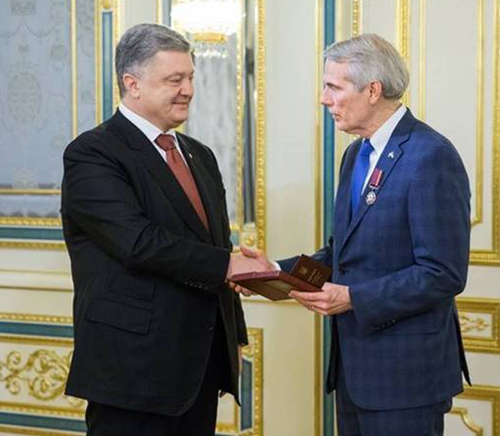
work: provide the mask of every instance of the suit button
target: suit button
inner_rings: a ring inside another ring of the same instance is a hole
[[[207,328],[209,332],[210,331],[213,331],[214,327],[212,324],[209,324]]]

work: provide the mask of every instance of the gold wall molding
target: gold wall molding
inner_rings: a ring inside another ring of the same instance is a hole
[[[46,346],[60,347],[73,348],[73,338],[67,338],[69,339],[61,338],[36,336],[19,334],[14,333],[10,334],[0,334],[0,343],[9,343],[29,345]],[[28,322],[32,323],[49,324],[55,324],[71,326],[73,325],[72,317],[57,316],[49,315],[41,315],[20,313],[0,312],[0,321]]]
[[[481,265],[500,266],[500,77],[500,0],[494,0],[494,16],[493,20],[494,24],[493,49],[493,121],[492,144],[492,157],[491,161],[492,169],[492,212],[491,249],[475,249],[471,250],[470,260],[472,264]],[[484,7],[481,0],[479,6],[478,14],[480,18],[484,15]],[[481,181],[485,175],[479,173]],[[484,28],[483,23],[480,28]],[[485,49],[481,44],[482,50]]]
[[[119,0],[95,0],[94,4],[95,12],[94,16],[95,42],[95,55],[96,59],[95,80],[96,121],[96,125],[102,123],[103,119],[102,94],[103,90],[102,75],[103,71],[102,36],[102,12],[107,11],[112,12],[112,22],[113,34],[112,38],[113,58],[114,60],[114,50],[118,42],[120,27],[119,12],[118,8],[120,3]],[[119,95],[118,88],[114,66],[114,62],[112,62],[113,80],[112,86],[113,90],[113,103],[116,108],[119,102]]]
[[[64,316],[42,315],[31,314],[21,313],[16,313],[0,312],[0,320],[3,321],[31,322],[47,324],[60,324],[65,325],[72,326],[73,322],[72,317]]]
[[[500,387],[487,385],[474,385],[471,387],[468,386],[464,388],[464,392],[457,397],[457,399],[477,401],[486,402],[490,404],[491,410],[491,428],[492,430],[491,435],[500,435]]]
[[[419,11],[419,76],[418,80],[419,86],[418,109],[418,116],[420,120],[425,121],[426,117],[426,45],[427,32],[426,27],[426,13],[427,9],[426,4],[426,0],[420,0]]]
[[[323,109],[320,101],[323,87],[323,81],[324,55],[323,42],[324,38],[323,19],[324,13],[323,0],[316,0],[316,50],[317,58],[316,63],[317,67],[316,78],[316,107],[315,130],[315,172],[314,176],[315,192],[315,248],[318,249],[322,246],[323,235],[322,226],[323,221],[322,216],[323,209],[322,205],[323,201],[322,177],[323,163]]]
[[[9,412],[33,414],[44,415],[50,415],[56,417],[61,417],[79,419],[85,418],[84,417],[85,412],[82,410],[70,409],[63,407],[48,405],[42,405],[23,403],[15,403],[0,401],[0,410],[4,412]]]
[[[323,387],[324,380],[326,380],[326,367],[323,373],[323,358],[322,326],[324,317],[316,313],[314,315],[314,436],[321,436],[322,421]]]
[[[352,15],[351,28],[352,36],[357,36],[361,34],[363,30],[362,29],[362,0],[352,0]]]
[[[475,215],[472,219],[471,224],[473,227],[483,222],[483,186],[484,168],[483,164],[484,158],[484,97],[485,93],[484,84],[484,73],[485,68],[484,63],[484,41],[485,37],[484,20],[484,0],[478,0],[477,5],[477,25],[478,25],[476,70],[477,72],[477,79],[476,90],[477,94],[476,105],[476,151],[475,174]]]
[[[256,105],[257,109],[256,130],[256,210],[256,222],[258,242],[258,248],[266,252],[267,201],[266,186],[266,83],[266,36],[265,29],[266,23],[265,0],[257,0],[257,66],[257,100]]]
[[[397,29],[396,42],[396,46],[400,53],[409,71],[410,69],[410,38],[411,28],[410,5],[410,0],[397,0],[396,17]],[[408,89],[403,96],[402,101],[406,106],[410,106],[410,94]]]
[[[11,335],[0,335],[0,343],[10,343],[28,345],[47,346],[60,347],[64,347],[73,348],[73,340],[69,339],[61,339],[49,338],[32,336],[16,335],[9,336]]]
[[[57,287],[46,287],[34,286],[30,286],[22,285],[24,286],[14,285],[2,285],[4,284],[0,285],[0,290],[15,290],[36,291],[40,291],[63,292],[73,292],[73,289],[69,288]]]
[[[448,413],[454,414],[459,416],[464,424],[468,429],[472,431],[475,436],[483,436],[483,428],[474,423],[471,417],[467,408],[459,407],[455,407]]]
[[[11,434],[14,435],[44,436],[81,436],[83,433],[73,433],[61,432],[57,431],[57,432],[42,430],[31,428],[13,427],[15,426],[0,425],[0,434],[5,435]]]
[[[163,24],[164,10],[163,4],[163,0],[156,0],[156,20],[158,24]]]
[[[0,240],[0,248],[19,248],[31,250],[50,250],[65,251],[66,247],[65,243],[61,242],[31,242],[20,240],[22,241],[6,240]],[[0,221],[0,225],[5,225]]]
[[[242,228],[244,224],[243,180],[244,176],[244,129],[245,103],[244,82],[244,76],[243,78],[245,57],[244,55],[246,34],[244,23],[241,19],[238,26],[238,30],[236,34],[236,43],[237,47],[236,54],[236,186],[237,191],[236,200],[236,221]],[[240,0],[241,11],[245,11],[245,0]],[[240,241],[244,246],[244,241]]]
[[[60,218],[41,218],[19,217],[4,217],[0,219],[0,225],[5,226],[11,226],[34,227],[61,227],[62,223]]]
[[[500,354],[500,300],[494,299],[481,298],[459,297],[457,300],[457,305],[465,349],[470,352],[482,352],[487,353]],[[483,332],[489,328],[490,332],[490,336],[474,335],[474,332],[479,333]],[[480,314],[487,315],[491,320],[489,323],[479,316]]]
[[[317,251],[323,245],[323,163],[324,159],[323,150],[323,114],[324,112],[320,101],[323,87],[324,49],[324,15],[325,13],[323,0],[316,0],[316,52],[317,56],[316,63],[316,103],[315,136],[315,173],[314,177],[315,183],[315,247]],[[322,317],[316,313],[314,316],[314,436],[320,436],[322,427],[322,382],[323,378],[322,363]],[[340,5],[341,2],[336,2]]]
[[[71,0],[70,20],[71,34],[71,77],[72,89],[71,93],[72,97],[72,134],[73,138],[76,138],[78,131],[78,93],[77,60],[77,19],[76,0]]]
[[[0,189],[0,195],[39,195],[41,196],[60,195],[61,192],[60,189]]]

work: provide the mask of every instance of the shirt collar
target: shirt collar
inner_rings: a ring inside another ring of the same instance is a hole
[[[158,127],[153,124],[130,109],[121,102],[119,105],[119,109],[123,116],[129,120],[133,124],[152,142],[155,144],[156,137],[161,134],[168,134],[173,136],[176,141],[175,129],[171,129],[167,132],[162,132]]]
[[[382,153],[398,123],[402,119],[405,114],[407,110],[406,106],[401,105],[388,120],[382,124],[372,136],[369,140],[378,156]]]

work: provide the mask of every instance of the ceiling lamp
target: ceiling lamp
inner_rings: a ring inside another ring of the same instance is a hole
[[[190,39],[194,42],[195,55],[203,57],[216,57],[223,58],[227,56],[227,52],[224,46],[228,39],[228,37],[238,31],[242,15],[241,0],[178,0],[172,5],[171,16],[174,27],[178,28],[190,34]]]

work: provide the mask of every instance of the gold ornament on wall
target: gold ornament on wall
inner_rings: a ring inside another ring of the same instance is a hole
[[[483,318],[479,317],[474,318],[466,314],[461,313],[459,316],[459,320],[461,328],[462,333],[467,333],[475,331],[477,332],[481,332],[485,330],[490,326]]]
[[[29,395],[41,401],[51,401],[63,396],[66,381],[72,356],[72,351],[65,356],[59,356],[56,352],[42,349],[31,353],[24,364],[22,354],[18,351],[12,351],[8,353],[5,360],[0,362],[0,383],[4,383],[7,390],[13,395],[21,394],[23,387],[27,387]],[[68,402],[74,407],[80,407],[83,402],[79,400],[65,397]]]

